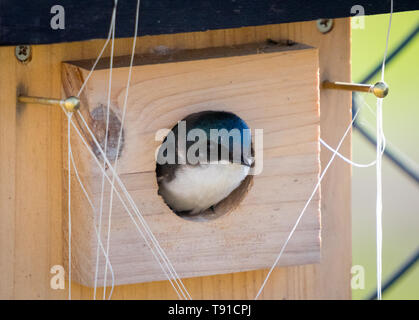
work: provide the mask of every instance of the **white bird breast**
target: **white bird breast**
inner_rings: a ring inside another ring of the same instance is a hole
[[[190,165],[185,165],[177,170],[175,178],[168,182],[163,182],[163,187],[160,191],[166,202],[171,208],[177,211],[191,211],[191,214],[197,214],[215,205],[224,199],[239,186],[249,173],[249,167],[239,164],[226,161],[220,161],[216,164],[212,163],[194,166]]]

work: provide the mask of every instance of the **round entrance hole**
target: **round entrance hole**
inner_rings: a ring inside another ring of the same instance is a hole
[[[254,164],[254,155],[250,130],[246,122],[233,113],[220,111],[205,111],[191,114],[177,123],[168,133],[158,150],[156,162],[156,175],[158,186],[158,193],[172,212],[185,219],[195,221],[205,221],[212,220],[229,213],[236,209],[249,191],[253,183],[252,168]]]

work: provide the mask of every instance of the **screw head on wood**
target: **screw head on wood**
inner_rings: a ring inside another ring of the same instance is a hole
[[[27,45],[20,45],[15,47],[15,55],[18,60],[19,61],[24,64],[29,63],[32,57],[32,51],[31,46]]]
[[[318,19],[316,23],[317,27],[317,28],[320,32],[324,34],[329,32],[332,30],[333,26],[333,19]]]

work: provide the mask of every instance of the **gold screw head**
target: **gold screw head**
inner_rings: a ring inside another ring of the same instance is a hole
[[[78,110],[80,106],[80,100],[79,98],[74,96],[70,96],[70,97],[64,100],[62,104],[63,107],[69,112],[74,112]]]
[[[387,96],[389,91],[389,89],[388,85],[384,82],[380,82],[382,81],[378,82],[373,86],[372,90],[375,96],[379,98],[383,98]]]

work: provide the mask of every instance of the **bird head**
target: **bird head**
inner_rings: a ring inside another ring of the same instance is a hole
[[[194,160],[189,158],[197,157],[199,163],[212,163],[217,162],[224,163],[228,162],[251,166],[253,162],[251,152],[252,145],[250,128],[242,119],[233,113],[221,111],[204,111],[189,115],[184,120],[186,127],[186,134],[187,140],[185,145],[187,158],[187,162],[191,163]]]

